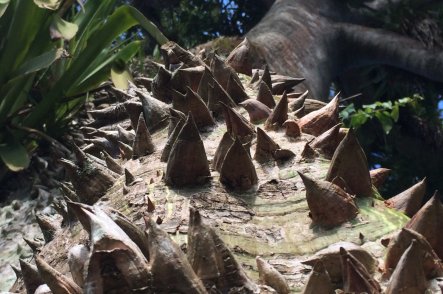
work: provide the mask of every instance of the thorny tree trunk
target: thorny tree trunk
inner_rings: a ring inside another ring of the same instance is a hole
[[[266,61],[274,71],[284,74],[306,78],[304,86],[310,90],[314,97],[324,100],[328,97],[329,89],[331,82],[346,71],[350,69],[367,65],[385,64],[418,74],[432,80],[442,82],[443,60],[443,53],[428,50],[418,41],[372,26],[377,26],[377,21],[364,15],[358,10],[350,8],[345,1],[329,0],[277,0],[262,21],[247,34],[247,38],[253,46]],[[389,2],[393,5],[400,5],[402,1],[392,1],[374,0],[367,5],[372,9],[381,13],[387,9]],[[421,6],[432,4],[436,1],[412,1],[411,5]]]

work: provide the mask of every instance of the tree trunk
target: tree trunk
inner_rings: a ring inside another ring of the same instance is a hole
[[[299,77],[304,77],[307,81],[303,84],[312,94],[315,98],[323,100],[327,99],[331,82],[349,69],[362,66],[384,64],[403,69],[423,76],[434,81],[443,82],[443,53],[437,52],[427,49],[418,41],[372,26],[377,25],[373,18],[363,17],[359,11],[348,6],[345,1],[327,0],[281,0],[275,2],[265,17],[246,36],[254,51],[267,62],[271,69],[279,73]],[[386,10],[390,1],[373,1],[371,8],[379,12]],[[432,0],[418,5],[432,4]],[[402,2],[394,1],[393,6]]]

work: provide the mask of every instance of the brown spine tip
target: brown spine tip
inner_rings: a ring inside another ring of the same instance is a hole
[[[234,109],[223,103],[219,103],[222,107],[226,125],[227,126],[227,130],[233,137],[237,137],[241,138],[243,142],[247,141],[251,141],[251,140],[255,133],[254,129],[245,118]]]
[[[258,180],[255,168],[248,153],[243,146],[239,138],[238,137],[228,151],[222,164],[220,172],[220,182],[222,183],[231,189],[235,190],[242,191],[248,190],[258,183]]]
[[[304,107],[305,102],[308,95],[309,91],[306,91],[303,93],[298,97],[294,99],[290,102],[288,103],[288,107],[290,111],[297,111],[303,107]],[[289,94],[288,95],[289,97]]]
[[[125,108],[131,122],[131,127],[135,130],[137,126],[139,116],[143,111],[143,107],[141,102],[136,100],[138,99],[136,98],[130,100],[123,103],[124,107]]]
[[[37,288],[41,285],[45,284],[36,266],[31,264],[23,259],[19,259],[20,268],[22,273],[23,282],[24,282],[27,293],[34,293]]]
[[[34,253],[38,252],[40,249],[44,244],[43,242],[40,242],[33,239],[29,239],[23,236],[23,239],[31,249],[33,252]]]
[[[225,132],[215,152],[214,157],[212,163],[212,168],[217,171],[220,172],[222,164],[229,149],[232,145],[234,142],[234,140],[231,135],[227,132]]]
[[[133,151],[132,147],[120,141],[119,140],[118,144],[122,159],[128,160],[132,159],[133,155]]]
[[[360,197],[372,195],[372,185],[369,173],[367,160],[363,150],[361,147],[353,130],[351,128],[345,137],[338,146],[333,156],[326,178],[327,181],[331,181],[337,177],[342,178],[353,193]]]
[[[172,75],[169,71],[162,66],[160,67],[159,67],[158,71],[152,82],[151,87],[152,92],[154,97],[157,99],[166,103],[169,103],[171,98],[170,99],[169,90],[170,88],[169,83],[171,79]]]
[[[288,99],[285,91],[280,100],[265,123],[265,129],[267,130],[272,129],[270,130],[275,130],[279,128],[283,125],[284,122],[288,120]]]
[[[356,206],[352,197],[339,187],[331,183],[320,180],[315,180],[299,172],[298,172],[304,183],[306,190],[306,197],[310,211],[310,214],[313,222],[327,228],[330,228],[341,224],[355,218],[358,213],[358,209]]]
[[[237,103],[237,104],[242,102],[248,99],[249,98],[244,89],[242,85],[235,73],[231,73],[229,76],[229,80],[228,80],[226,92],[232,97],[233,101]]]
[[[429,243],[424,236],[413,230],[404,228],[390,239],[388,246],[384,264],[385,266],[385,273],[390,275],[397,265],[401,257],[410,245],[412,240],[416,240],[422,254],[423,262],[423,269],[427,278],[430,279],[443,275],[443,267],[439,258]]]
[[[274,268],[274,267],[261,257],[257,256],[256,261],[260,279],[264,284],[269,286],[276,290],[280,294],[289,294],[290,290],[288,285],[285,279],[281,273]]]
[[[160,160],[163,162],[168,162],[169,155],[180,132],[183,127],[183,126],[185,122],[186,118],[186,116],[184,120],[180,118],[178,122],[177,121],[173,130],[169,136],[164,148],[163,149]]]
[[[101,153],[102,157],[105,161],[107,167],[112,171],[118,174],[123,174],[123,169],[119,163],[109,155],[106,151],[102,151]]]
[[[236,72],[245,74],[251,77],[252,73],[252,55],[250,42],[245,38],[229,55],[226,60],[226,63],[230,65]]]
[[[149,246],[150,265],[155,285],[157,290],[162,293],[207,293],[203,285],[191,266],[183,252],[177,244],[173,242],[167,233],[160,229],[156,223],[151,219],[145,219],[147,227],[147,231]]]
[[[404,213],[409,217],[413,217],[420,208],[422,203],[423,198],[426,192],[426,177],[424,179],[401,193],[385,201],[385,204],[389,207],[393,208]]]
[[[204,62],[199,58],[189,51],[181,47],[176,43],[172,41],[168,41],[160,47],[160,52],[161,52],[165,62],[165,67],[168,68],[172,65],[182,63],[189,67],[199,66],[200,65],[204,65]]]
[[[380,188],[389,176],[391,170],[386,168],[376,168],[378,169],[371,170],[370,173],[371,181],[373,185],[374,186],[378,189]]]
[[[186,93],[185,98],[186,106],[183,110],[184,113],[188,113],[190,111],[192,114],[196,124],[199,129],[201,129],[215,125],[215,122],[208,108],[200,96],[190,88],[186,86]]]
[[[168,108],[169,110],[170,106],[161,101],[154,98],[147,93],[135,89],[135,91],[142,103],[143,111],[144,116],[146,125],[147,125],[150,132],[153,132],[161,128],[167,124],[169,113]]]
[[[297,138],[301,136],[301,132],[300,128],[295,120],[289,119],[284,122],[283,125],[285,128],[285,132],[286,136],[294,138]]]
[[[43,234],[44,240],[45,238],[45,243],[48,243],[54,239],[55,234],[59,227],[55,224],[54,220],[50,217],[42,214],[36,214],[35,216],[38,224]]]
[[[318,110],[311,112],[303,117],[299,120],[299,124],[302,132],[316,136],[320,135],[332,127],[339,123],[339,105],[338,94],[325,106]]]
[[[327,158],[331,159],[340,142],[339,139],[339,132],[341,124],[342,123],[340,123],[331,128],[320,135],[313,140],[310,144],[311,148],[317,149]]]
[[[214,76],[216,81],[224,88],[222,89],[227,89],[230,77],[231,77],[237,81],[238,85],[241,85],[241,82],[232,67],[225,63],[217,54],[213,54],[212,59],[210,63],[210,68]]]
[[[133,174],[127,169],[125,167],[124,171],[125,175],[125,182],[126,186],[130,186],[131,184],[135,182],[135,178]]]
[[[317,157],[318,155],[316,151],[308,144],[310,143],[306,143],[302,151],[301,156],[304,159],[313,159]]]
[[[145,121],[143,113],[140,113],[137,126],[136,133],[132,147],[133,151],[133,157],[136,158],[144,156],[151,154],[155,151],[155,147],[153,143],[152,139]]]
[[[35,255],[35,261],[39,272],[42,278],[47,285],[51,289],[52,293],[60,293],[79,294],[83,293],[82,289],[73,281],[54,269],[49,264],[45,262],[43,258],[38,255]]]
[[[260,102],[256,100],[252,99],[248,99],[238,104],[245,108],[249,115],[250,121],[251,123],[256,124],[261,123],[267,119],[271,113],[271,108],[270,110],[267,106]]]
[[[416,240],[412,240],[409,247],[404,253],[400,259],[395,270],[392,275],[388,286],[385,293],[387,294],[402,293],[406,289],[412,293],[425,293],[427,286],[427,282],[423,270],[423,265],[422,254]]]
[[[208,94],[210,89],[210,85],[212,85],[214,78],[209,68],[205,67],[203,74],[200,80],[197,92],[197,94],[201,97],[203,101],[208,102]]]
[[[270,89],[272,89],[272,81],[271,76],[268,65],[266,63],[263,70],[263,72],[260,79],[259,84],[262,82],[266,84],[266,86]]]
[[[223,111],[221,104],[222,103],[223,103],[231,107],[235,107],[235,103],[229,95],[215,79],[209,86],[208,95],[208,101],[207,106],[210,111],[217,117],[221,115]]]
[[[275,109],[274,108],[276,105],[274,98],[270,89],[268,85],[263,81],[261,81],[259,85],[259,88],[257,96],[257,101],[258,101],[264,104],[271,109]]]
[[[336,293],[334,291],[335,287],[333,285],[322,261],[317,261],[314,266],[306,284],[302,292],[304,294],[315,294],[319,293],[330,294]]]
[[[367,270],[364,264],[357,259],[353,254],[349,252],[344,248],[340,246],[340,254],[342,269],[343,283],[343,287],[346,293],[353,293],[351,292],[360,293],[381,293],[381,288],[377,281],[375,281],[371,274]]]
[[[280,147],[277,143],[272,140],[261,128],[257,127],[257,138],[256,151],[254,157],[254,159],[258,161],[259,162],[264,162],[269,161],[269,160],[274,158],[275,153]]]
[[[188,239],[187,256],[190,264],[197,275],[208,288],[215,288],[218,292],[225,293],[237,287],[243,287],[250,290],[255,288],[253,284],[247,276],[242,268],[235,259],[233,254],[216,233],[213,228],[204,223],[198,210],[191,208],[189,222]]]
[[[167,185],[179,187],[199,185],[208,181],[210,176],[209,167],[203,143],[201,139],[196,125],[191,114],[189,114],[187,119],[176,140],[169,155],[169,157],[166,170],[165,179]]]
[[[433,196],[411,219],[405,226],[405,228],[411,229],[419,233],[425,237],[440,258],[443,258],[443,235],[440,233],[443,226],[443,207],[436,191]]]
[[[120,141],[126,144],[132,144],[133,141],[135,137],[135,133],[132,131],[128,131],[121,126],[119,125],[117,125],[118,137],[119,138],[118,141]]]

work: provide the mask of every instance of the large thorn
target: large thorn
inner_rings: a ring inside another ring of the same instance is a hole
[[[143,108],[142,103],[136,98],[134,98],[124,103],[124,106],[131,122],[131,127],[135,130],[137,126],[139,115],[143,112]]]
[[[331,294],[335,293],[335,288],[332,283],[328,273],[321,260],[314,264],[312,271],[304,288],[302,294],[319,294],[317,293]]]
[[[209,83],[208,97],[208,101],[207,106],[209,110],[213,112],[214,116],[219,117],[222,113],[222,108],[221,103],[225,103],[224,104],[229,106],[230,107],[235,107],[235,103],[229,95],[221,86],[215,79],[210,85]]]
[[[340,247],[341,262],[342,266],[343,284],[344,291],[347,293],[381,293],[381,289],[380,285],[376,282],[363,264],[355,257],[344,248]]]
[[[377,259],[368,252],[361,247],[353,243],[347,242],[340,242],[333,244],[326,248],[317,252],[315,255],[304,261],[302,263],[307,265],[314,266],[321,260],[326,269],[333,283],[340,283],[342,280],[342,273],[343,273],[341,261],[340,248],[344,248],[350,253],[364,265],[366,269],[370,274],[374,274],[377,268]]]
[[[53,240],[57,230],[59,229],[59,226],[57,225],[56,224],[52,218],[43,214],[36,214],[35,216],[38,224],[43,234],[44,240],[45,238],[45,243],[48,243]]]
[[[163,67],[159,67],[158,71],[152,82],[151,89],[154,97],[159,100],[168,104],[171,100],[169,91],[170,91],[169,83],[171,79],[172,75],[171,74],[168,70]]]
[[[326,178],[327,181],[332,181],[336,178],[342,178],[353,193],[360,197],[372,195],[372,186],[366,157],[363,150],[358,141],[354,132],[351,128],[345,137],[338,146],[333,156]]]
[[[203,223],[200,213],[191,207],[190,212],[188,238],[188,260],[194,271],[208,288],[215,287],[220,293],[237,293],[234,289],[245,289],[252,291],[256,288],[255,286],[235,259],[233,255],[216,233],[211,227]]]
[[[51,290],[53,294],[82,294],[83,292],[81,288],[72,280],[62,274],[53,268],[47,263],[45,262],[43,258],[38,255],[35,255],[35,261],[39,272],[42,278]]]
[[[160,50],[165,61],[165,66],[167,69],[171,65],[175,64],[182,63],[189,67],[200,66],[200,65],[205,66],[204,62],[189,51],[184,49],[174,42],[169,41],[161,46]]]
[[[24,282],[27,293],[34,293],[37,288],[41,285],[45,284],[36,266],[29,263],[22,259],[19,259],[19,262],[22,274],[23,282]]]
[[[118,136],[118,141],[120,141],[126,144],[132,144],[133,141],[135,137],[135,133],[133,130],[129,131],[123,128],[122,126],[118,125],[117,124]]]
[[[229,188],[235,190],[241,191],[245,191],[250,189],[258,183],[258,178],[256,172],[255,167],[247,151],[246,151],[239,138],[237,138],[228,151],[223,161],[220,172],[220,182],[227,186]]]
[[[209,167],[203,143],[201,139],[197,128],[191,114],[188,114],[187,119],[177,138],[169,155],[165,177],[165,181],[167,185],[178,187],[200,185],[208,181],[210,176]]]
[[[112,171],[118,174],[123,174],[123,169],[119,163],[109,155],[106,151],[102,151],[101,153],[102,157],[105,161],[107,167]]]
[[[237,104],[238,104],[248,99],[250,99],[249,98],[244,89],[241,83],[236,77],[236,73],[231,73],[227,84],[227,88],[226,90],[227,92]]]
[[[236,72],[245,74],[251,76],[252,74],[252,70],[253,66],[252,61],[252,57],[253,53],[251,49],[251,45],[247,38],[245,38],[229,55],[226,60],[226,63],[230,65]]]
[[[374,186],[378,189],[380,188],[389,176],[391,170],[386,168],[378,168],[370,171],[370,176],[373,187]]]
[[[121,154],[121,158],[127,160],[128,160],[132,159],[133,155],[133,151],[132,147],[120,141],[118,143],[120,152]]]
[[[258,101],[264,104],[271,109],[275,109],[274,108],[276,105],[274,98],[270,89],[266,84],[265,82],[261,81],[259,85],[259,90],[257,96],[257,101]]]
[[[320,109],[312,112],[302,117],[298,122],[302,132],[316,136],[318,136],[339,123],[339,104],[338,93],[327,105]]]
[[[199,83],[204,72],[205,67],[201,66],[191,67],[182,66],[173,72],[170,84],[171,89],[184,93],[186,91],[186,87],[190,87],[194,91],[198,90]]]
[[[209,68],[205,67],[204,72],[199,83],[198,89],[197,91],[198,95],[202,98],[203,101],[208,102],[208,96],[210,88],[210,84],[211,86],[214,80],[215,80]]]
[[[240,80],[232,67],[224,62],[217,54],[213,54],[212,59],[210,63],[210,68],[213,74],[216,81],[226,90],[230,76],[236,80],[238,85],[242,85]]]
[[[258,127],[257,130],[257,138],[256,151],[254,157],[255,160],[262,163],[274,158],[274,155],[277,150],[281,147],[269,137],[262,129]]]
[[[412,240],[412,241],[409,247],[404,253],[400,259],[395,270],[392,275],[388,286],[385,293],[390,294],[402,293],[406,290],[410,293],[425,293],[427,286],[427,282],[424,274],[423,267],[422,253],[418,244],[416,240]]]
[[[282,126],[285,121],[287,121],[288,117],[288,99],[285,91],[283,94],[281,99],[276,106],[268,118],[265,123],[265,129],[268,130],[276,130]]]
[[[161,156],[161,161],[164,162],[168,162],[169,155],[180,132],[183,127],[186,120],[186,116],[184,119],[181,118],[176,122],[173,130],[169,136],[167,141],[163,149]]]
[[[439,257],[443,259],[443,235],[440,233],[443,226],[443,206],[436,191],[433,196],[412,218],[405,226],[406,228],[414,230],[424,236],[428,241]]]
[[[420,208],[422,204],[423,198],[426,192],[426,177],[424,179],[401,193],[385,201],[385,204],[389,207],[393,208],[404,213],[409,217],[413,217]]]
[[[256,124],[264,122],[269,116],[270,115],[272,111],[267,106],[260,102],[256,100],[252,99],[248,99],[238,104],[245,108],[249,115],[250,121],[251,123]]]
[[[306,197],[310,211],[310,216],[315,224],[318,224],[324,227],[329,228],[336,226],[355,218],[358,213],[358,209],[356,206],[352,197],[339,187],[331,183],[320,180],[315,180],[299,172],[299,174],[302,179],[306,189]]]
[[[322,154],[327,158],[331,159],[340,142],[339,139],[339,132],[341,124],[338,124],[333,127],[317,137],[310,143],[310,146],[315,149],[318,149],[320,152]]]
[[[426,276],[429,279],[441,276],[443,273],[443,266],[439,258],[427,240],[419,233],[413,230],[403,228],[400,232],[390,239],[389,246],[388,246],[384,264],[385,268],[385,272],[389,275],[394,271],[401,257],[410,245],[412,240],[416,240],[417,244],[420,248],[420,252],[422,253],[423,265],[423,269]]]
[[[231,135],[227,132],[225,132],[215,152],[214,157],[212,163],[212,168],[217,171],[220,172],[222,164],[229,149],[232,145],[234,141]]]
[[[221,103],[222,108],[225,121],[227,128],[227,132],[231,134],[231,136],[235,137],[239,137],[244,143],[251,141],[255,133],[254,128],[245,118],[234,109],[223,103]]]
[[[142,103],[143,109],[144,118],[147,126],[150,132],[153,132],[168,124],[167,123],[168,117],[169,117],[169,113],[168,109],[170,106],[152,97],[147,93],[142,92],[138,90],[135,90]]]
[[[271,265],[261,257],[257,256],[256,261],[260,279],[264,284],[269,286],[276,290],[280,294],[289,294],[290,290],[288,285],[285,279],[282,274],[278,271]]]
[[[151,269],[156,289],[160,293],[190,293],[194,294],[207,293],[202,283],[193,270],[186,257],[178,245],[172,241],[167,233],[160,229],[152,219],[146,219],[147,230],[147,234],[149,237],[149,252]]]
[[[133,158],[137,158],[151,154],[155,151],[155,145],[154,145],[143,115],[141,112],[138,121],[136,133],[134,141],[132,146],[133,152]]]
[[[304,107],[305,101],[307,97],[308,93],[308,91],[306,91],[300,96],[288,103],[288,106],[289,110],[293,112],[298,110]]]

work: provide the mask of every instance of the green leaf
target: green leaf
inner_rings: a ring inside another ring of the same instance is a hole
[[[24,146],[14,139],[10,138],[6,143],[0,146],[0,156],[3,161],[8,168],[12,171],[16,172],[24,169],[28,167],[30,160],[27,151]]]
[[[63,56],[64,50],[61,48],[55,48],[51,50],[40,55],[30,59],[23,63],[12,76],[16,77],[21,75],[25,75],[31,73],[36,72],[42,69],[49,67],[52,63],[58,59]]]
[[[376,118],[378,119],[381,124],[383,129],[386,134],[389,134],[392,129],[394,122],[391,117],[389,113],[385,111],[377,111],[375,114]]]
[[[362,125],[368,120],[369,116],[364,112],[360,110],[357,113],[352,116],[351,121],[351,126],[357,128]]]
[[[391,112],[391,116],[395,123],[396,121],[397,123],[399,116],[399,104],[397,103],[395,103],[393,107]]]
[[[113,65],[111,69],[111,79],[115,87],[119,89],[124,90],[128,89],[130,80],[132,83],[132,78],[124,62],[120,59],[118,59]]]
[[[9,4],[10,0],[0,0],[0,18],[3,15],[7,8]]]
[[[78,30],[78,27],[75,23],[71,23],[64,20],[57,14],[53,15],[53,20],[50,27],[50,33],[51,39],[64,39],[69,41],[70,40],[75,36]]]
[[[57,10],[62,2],[62,0],[34,0],[34,2],[38,7],[51,10]]]

